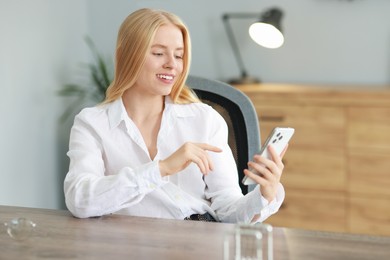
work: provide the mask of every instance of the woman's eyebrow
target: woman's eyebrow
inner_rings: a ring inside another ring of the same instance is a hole
[[[167,49],[168,47],[164,45],[160,44],[155,44],[150,47],[155,48],[157,48],[155,47],[160,48]],[[183,47],[180,47],[176,48],[176,50],[182,50],[185,48]]]

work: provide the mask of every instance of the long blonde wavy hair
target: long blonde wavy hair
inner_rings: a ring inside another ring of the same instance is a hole
[[[178,77],[172,88],[170,96],[174,103],[181,104],[199,102],[199,100],[189,87],[185,85],[186,80],[188,76],[191,59],[191,45],[190,36],[187,28],[180,18],[174,14],[159,10],[144,8],[131,13],[124,21],[120,27],[118,34],[117,41],[115,58],[115,72],[114,79],[106,91],[106,97],[103,103],[109,103],[121,97],[125,91],[133,86],[137,80],[146,59],[146,56],[151,47],[152,41],[156,32],[161,25],[172,24],[178,27],[182,31],[184,45],[183,62],[183,71]]]

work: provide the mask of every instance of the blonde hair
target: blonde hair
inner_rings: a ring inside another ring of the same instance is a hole
[[[152,41],[156,32],[161,25],[172,24],[178,27],[182,31],[184,45],[183,62],[183,71],[178,77],[172,89],[170,96],[174,103],[182,104],[195,102],[199,102],[199,100],[191,89],[185,85],[186,80],[188,76],[191,59],[191,45],[190,36],[187,28],[180,18],[173,14],[163,11],[144,8],[130,14],[124,21],[120,27],[118,34],[117,41],[115,59],[115,72],[114,79],[106,91],[106,97],[103,103],[109,103],[121,97],[125,91],[133,86],[138,78],[145,61],[147,53],[151,47]]]

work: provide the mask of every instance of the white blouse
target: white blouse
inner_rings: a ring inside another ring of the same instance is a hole
[[[279,185],[276,199],[270,203],[261,195],[258,187],[244,196],[240,190],[236,164],[227,142],[228,131],[226,123],[219,113],[204,103],[195,103],[183,105],[173,104],[170,98],[166,97],[162,120],[157,140],[157,154],[152,161],[141,134],[132,120],[128,117],[121,98],[112,103],[83,109],[76,117],[71,131],[69,149],[70,166],[64,182],[66,205],[74,216],[83,218],[114,213],[158,218],[181,219],[196,213],[201,214],[208,212],[219,221],[236,223],[240,222],[249,223],[255,214],[262,214],[258,221],[262,221],[278,210],[285,197],[283,186]],[[208,143],[223,149],[221,153],[209,152],[215,169],[206,176],[203,175],[194,163],[179,173],[161,178],[158,161],[167,158],[186,142]]]

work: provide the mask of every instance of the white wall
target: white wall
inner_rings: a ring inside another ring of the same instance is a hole
[[[59,0],[0,0],[0,117],[1,121],[0,136],[0,204],[52,208],[63,207],[62,183],[64,174],[63,166],[67,163],[64,152],[67,133],[69,126],[58,124],[58,119],[65,106],[65,100],[59,97],[56,92],[71,76],[74,71],[74,66],[85,58],[86,49],[79,41],[87,32],[86,1],[74,0],[63,1]]]
[[[239,74],[223,26],[220,16],[225,12],[260,12],[271,6],[281,7],[285,14],[283,26],[286,37],[286,44],[278,50],[268,50],[255,45],[246,34],[246,27],[252,21],[233,21],[235,32],[239,35],[243,58],[251,75],[259,77],[265,82],[294,82],[321,83],[390,84],[390,21],[387,17],[390,10],[390,0],[357,0],[353,1],[333,0],[244,0],[238,1],[210,0],[163,0],[159,1],[145,0],[0,0],[0,200],[0,204],[50,208],[63,208],[62,182],[68,166],[66,154],[70,123],[60,124],[58,118],[67,106],[68,100],[58,97],[56,91],[65,83],[71,82],[78,77],[80,62],[89,60],[89,52],[82,38],[87,34],[91,35],[100,50],[108,57],[113,56],[117,31],[120,24],[129,13],[141,7],[149,7],[165,9],[176,13],[186,22],[191,32],[193,41],[193,55],[192,74],[218,79],[227,79]]]
[[[160,1],[132,0],[116,0],[114,4],[105,0],[89,1],[96,11],[91,16],[91,34],[105,53],[113,53],[118,28],[122,20],[132,11],[140,7],[149,7],[165,9],[176,13],[185,21],[191,31],[193,43],[193,53],[192,74],[223,80],[240,75],[222,24],[221,15],[226,12],[261,12],[272,6],[280,7],[284,12],[283,27],[286,39],[285,45],[281,49],[273,50],[262,48],[250,40],[247,34],[247,28],[252,20],[232,20],[233,28],[240,41],[243,59],[250,74],[259,77],[264,82],[331,83],[338,84],[350,83],[361,84],[388,84],[390,80],[390,20],[388,16],[390,9],[390,1],[386,0],[264,0],[245,0],[237,1],[215,0],[180,1],[168,0]]]

